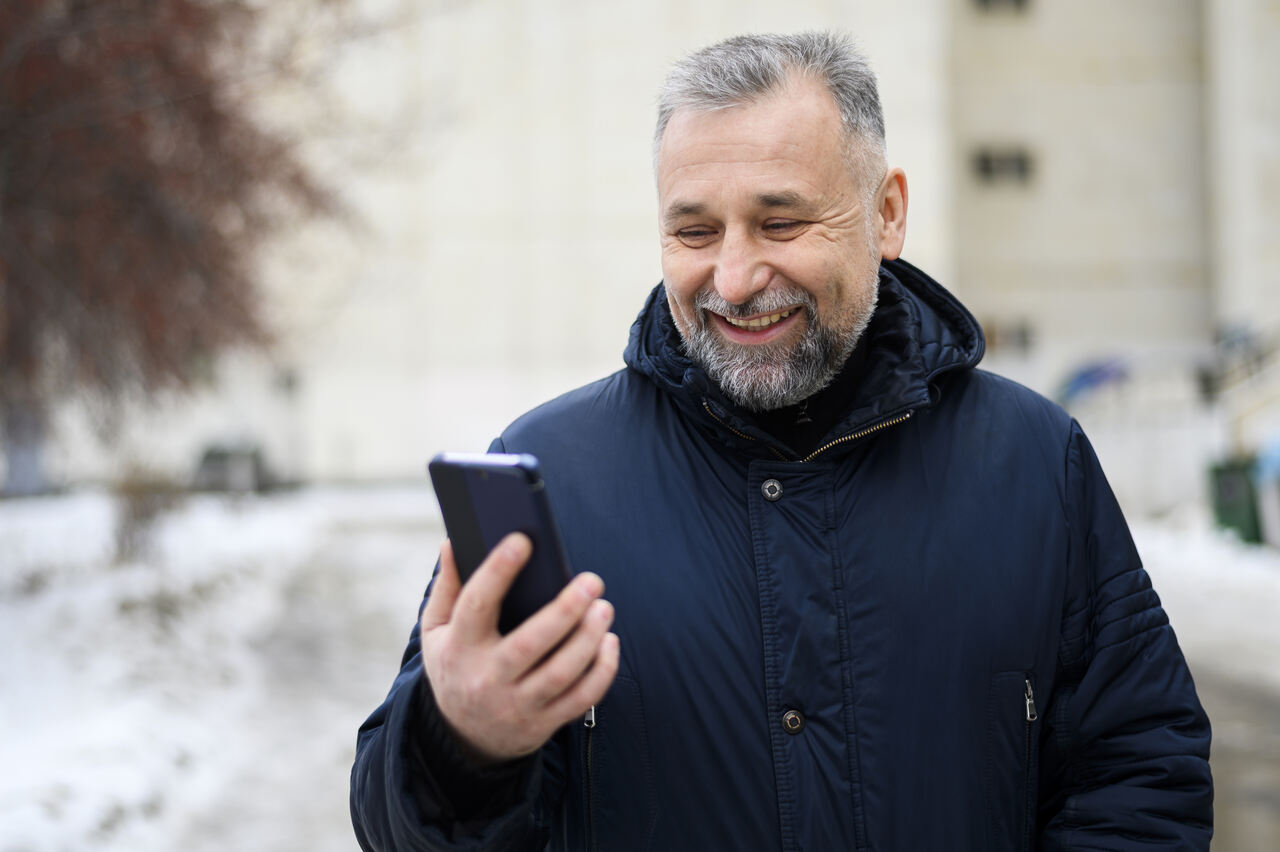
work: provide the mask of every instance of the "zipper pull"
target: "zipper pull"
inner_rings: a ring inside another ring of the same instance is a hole
[[[1026,721],[1029,723],[1038,720],[1038,715],[1035,704],[1032,686],[1028,678],[1025,682],[1025,693]]]
[[[592,705],[584,715],[583,722],[584,727],[590,729],[595,727],[596,723],[596,710],[595,705]]]

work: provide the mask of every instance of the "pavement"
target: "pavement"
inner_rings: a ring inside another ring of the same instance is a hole
[[[1249,685],[1219,677],[1196,675],[1197,689],[1213,726],[1214,738],[1211,754],[1211,765],[1215,781],[1215,835],[1212,848],[1215,852],[1275,852],[1280,849],[1280,696]]]

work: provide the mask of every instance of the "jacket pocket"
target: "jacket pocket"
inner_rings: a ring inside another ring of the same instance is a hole
[[[619,674],[604,699],[595,709],[593,725],[583,724],[579,761],[582,781],[580,796],[582,842],[577,848],[590,850],[647,849],[657,818],[657,799],[639,684],[627,675]]]
[[[988,849],[992,852],[1020,852],[1033,849],[1036,820],[1039,714],[1034,691],[1034,677],[1030,672],[1000,672],[992,678],[989,693],[984,787],[988,821]]]

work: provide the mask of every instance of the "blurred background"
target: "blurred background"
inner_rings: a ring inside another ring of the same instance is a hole
[[[0,851],[106,849],[354,849],[344,799],[356,728],[389,686],[442,534],[424,463],[441,449],[481,451],[512,418],[549,397],[619,368],[629,324],[660,275],[650,148],[656,89],[673,59],[736,32],[835,28],[853,33],[879,73],[891,162],[906,169],[911,196],[906,257],[949,286],[983,323],[989,345],[984,365],[1056,398],[1082,422],[1100,453],[1214,719],[1220,850],[1280,849],[1280,246],[1280,0],[902,0],[898,3],[623,0],[119,0],[3,0],[0,20],[0,712],[0,820]]]

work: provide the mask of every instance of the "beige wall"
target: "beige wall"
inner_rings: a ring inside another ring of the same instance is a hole
[[[1211,102],[1208,117],[1212,254],[1217,301],[1217,317],[1224,325],[1249,327],[1274,334],[1280,333],[1280,99],[1276,89],[1280,74],[1280,0],[1219,0],[1208,4],[1206,14],[1207,91]]]
[[[55,452],[55,470],[70,479],[102,475],[139,460],[181,475],[208,441],[255,436],[286,471],[316,479],[418,478],[426,458],[440,449],[481,449],[513,417],[550,396],[617,369],[630,322],[659,274],[650,150],[655,91],[669,62],[689,50],[737,32],[832,27],[853,32],[880,73],[892,162],[907,169],[911,197],[906,255],[955,291],[987,323],[1028,322],[1036,340],[1028,355],[995,346],[985,365],[1052,392],[1070,367],[1090,358],[1129,354],[1160,391],[1126,397],[1184,444],[1195,442],[1189,363],[1205,349],[1218,319],[1280,323],[1280,115],[1271,80],[1280,79],[1280,0],[1030,0],[1028,11],[981,14],[972,0],[905,0],[901,2],[620,2],[481,0],[423,5],[411,0],[375,0],[410,12],[404,24],[325,57],[347,116],[344,145],[318,137],[310,155],[348,197],[360,226],[353,233],[334,223],[302,229],[273,252],[266,269],[281,346],[270,360],[230,359],[217,392],[131,416],[113,443],[99,445],[76,411]],[[975,181],[968,157],[983,143],[1023,143],[1035,157],[1035,177],[1026,187],[986,187]],[[1122,411],[1099,417],[1090,431],[1123,447],[1138,421]],[[1183,483],[1201,477],[1201,460],[1156,447],[1151,458],[1183,457]],[[283,394],[275,380],[282,369],[297,372],[297,392]],[[1116,478],[1152,481],[1137,468]]]
[[[991,360],[1043,389],[1053,389],[1071,365],[1092,357],[1184,349],[1208,341],[1212,313],[1208,284],[1202,114],[1200,3],[1195,0],[1144,0],[1119,4],[1098,0],[1031,0],[1026,11],[981,12],[971,0],[953,0],[955,27],[952,94],[959,290],[982,320],[993,325],[1027,322],[1036,342],[1024,360],[993,347]],[[1034,175],[1027,185],[983,185],[975,177],[969,160],[978,145],[1022,144],[1034,157]]]
[[[648,291],[660,278],[650,146],[656,89],[671,61],[689,50],[738,32],[834,27],[852,31],[874,60],[883,81],[892,159],[911,174],[913,197],[909,256],[946,274],[950,259],[943,78],[945,33],[940,0],[917,0],[888,11],[877,4],[818,2],[779,4],[728,2],[503,2],[486,0],[425,17],[381,47],[376,66],[351,63],[369,87],[404,85],[443,117],[416,150],[407,150],[401,164],[351,188],[369,220],[369,235],[353,254],[325,269],[358,284],[333,288],[348,294],[323,330],[296,351],[306,371],[301,396],[307,424],[306,469],[318,477],[416,475],[422,459],[442,448],[482,448],[512,418],[543,399],[619,368],[629,327]],[[296,273],[290,266],[276,272],[287,281]],[[286,304],[299,298],[282,286]]]
[[[692,49],[739,32],[836,28],[851,32],[872,58],[882,80],[891,160],[911,177],[911,221],[907,256],[946,279],[952,268],[945,75],[947,31],[944,0],[905,0],[896,4],[799,0],[788,4],[718,0],[476,0],[422,5],[398,0],[378,1],[414,12],[414,21],[333,56],[334,85],[346,101],[348,124],[391,127],[398,138],[337,147],[319,139],[312,153],[318,166],[340,184],[361,222],[354,238],[332,224],[305,229],[277,249],[267,267],[282,347],[256,376],[235,368],[227,377],[275,401],[271,378],[279,367],[294,367],[301,379],[287,416],[263,413],[268,406],[219,404],[245,393],[219,395],[184,427],[181,406],[133,421],[107,455],[78,439],[59,456],[68,475],[104,474],[113,456],[138,456],[148,434],[162,428],[165,453],[150,453],[160,467],[180,466],[201,442],[248,433],[260,434],[297,472],[320,479],[420,477],[424,460],[440,449],[482,449],[511,419],[537,402],[617,369],[632,319],[659,276],[655,205],[649,150],[657,88],[670,62]],[[365,162],[357,169],[337,155],[350,148],[365,150]]]

